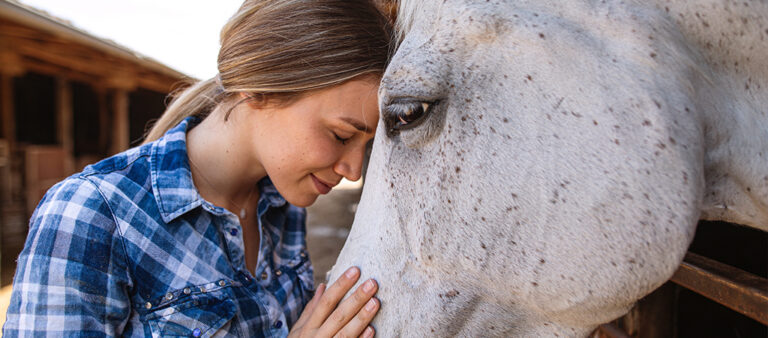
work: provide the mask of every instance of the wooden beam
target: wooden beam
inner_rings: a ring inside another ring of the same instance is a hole
[[[7,47],[3,41],[0,41],[0,49],[6,49],[1,51],[0,52],[0,72],[10,75],[15,76],[20,76],[25,72],[25,68],[23,67],[23,63],[19,55],[15,53],[8,51],[9,47]]]
[[[89,49],[93,52],[97,52],[107,54],[113,57],[128,60],[140,68],[149,69],[159,73],[166,74],[172,78],[178,78],[184,75],[156,61],[144,57],[136,53],[109,41],[96,38],[65,25],[8,2],[0,1],[0,7],[4,7],[3,14],[7,20],[0,20],[0,35],[4,34],[9,28],[14,26],[19,30],[35,31],[34,35],[43,34],[49,40],[57,39],[65,41],[70,45],[74,45]]]
[[[15,130],[14,98],[13,93],[13,77],[9,74],[0,72],[0,77],[2,92],[0,98],[1,107],[0,108],[0,118],[2,118],[3,134],[3,138],[9,142],[9,146],[13,147],[16,139]]]
[[[590,336],[596,338],[630,338],[630,336],[616,325],[611,323],[607,323],[609,324],[604,324],[599,326],[597,330]]]
[[[56,95],[57,127],[57,141],[61,146],[64,153],[64,159],[63,167],[65,173],[69,174],[74,173],[75,164],[74,163],[74,123],[73,106],[71,85],[66,78],[58,77],[56,83]]]
[[[624,316],[614,322],[631,337],[636,338],[675,337],[675,325],[676,295],[678,286],[673,283],[668,282],[638,301],[634,307]]]
[[[110,153],[115,154],[128,149],[130,143],[129,102],[128,92],[124,89],[118,89],[114,91],[113,108],[113,126],[112,145]]]
[[[80,72],[88,74],[108,74],[116,72],[127,73],[127,65],[123,64],[106,63],[88,58],[78,57],[48,46],[42,45],[38,46],[27,43],[20,42],[15,48],[20,54],[29,57],[40,60],[74,70]]]
[[[0,103],[0,119],[2,119],[2,123],[5,151],[8,156],[6,165],[0,167],[0,177],[3,181],[0,185],[3,187],[0,193],[0,204],[7,205],[12,200],[13,182],[11,168],[11,159],[15,145],[16,136],[15,135],[15,127],[14,104],[12,76],[4,72],[0,72]],[[0,213],[0,217],[4,216]]]
[[[106,88],[101,87],[93,87],[97,94],[98,104],[99,132],[98,146],[100,156],[105,156],[104,152],[109,148],[110,143],[108,131],[110,130],[109,106]]]
[[[16,62],[4,61],[0,53],[0,67],[10,67],[14,65],[20,65],[31,64],[38,69],[44,70],[44,74],[55,76],[64,75],[72,79],[86,77],[97,78],[111,88],[128,88],[132,90],[138,87],[165,93],[170,91],[173,86],[183,79],[181,75],[174,77],[150,68],[140,66],[141,62],[119,58],[109,54],[53,36],[42,34],[29,28],[0,23],[0,43],[4,43],[10,47],[0,49],[13,52]]]
[[[103,81],[101,77],[97,77],[92,75],[79,72],[49,63],[38,60],[30,59],[24,59],[23,62],[24,69],[30,72],[47,75],[53,77],[63,77],[69,79],[71,83],[74,81],[92,84],[100,83]]]
[[[768,325],[768,279],[757,276],[725,264],[689,252],[680,267],[670,280],[676,283],[763,324]]]
[[[108,88],[114,88],[124,90],[129,92],[135,90],[138,86],[138,80],[134,74],[129,73],[125,72],[126,73],[112,73],[114,74],[105,80],[104,86]]]

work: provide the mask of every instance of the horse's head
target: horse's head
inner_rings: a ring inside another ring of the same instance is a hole
[[[702,122],[694,111],[698,61],[662,10],[641,4],[596,6],[557,1],[531,2],[449,0],[404,2],[401,6],[400,26],[405,36],[383,79],[380,94],[381,116],[362,198],[352,231],[331,276],[331,282],[349,265],[360,265],[363,275],[379,280],[382,308],[374,323],[381,336],[512,335],[586,335],[596,326],[624,314],[634,302],[667,280],[677,267],[694,233],[704,189]]]

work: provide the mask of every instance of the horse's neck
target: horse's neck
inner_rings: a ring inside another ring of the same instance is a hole
[[[768,231],[768,56],[768,1],[752,1],[700,0],[694,1],[659,1],[659,8],[669,13],[688,41],[694,51],[699,53],[702,60],[700,80],[694,82],[697,104],[696,111],[701,114],[706,148],[705,167],[707,189],[702,208],[702,219],[723,220],[748,225]]]

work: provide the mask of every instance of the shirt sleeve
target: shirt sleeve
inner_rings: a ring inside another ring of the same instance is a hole
[[[3,332],[5,337],[50,335],[55,336],[119,336],[131,313],[130,300],[128,291],[132,285],[126,265],[125,251],[112,213],[107,202],[93,183],[81,178],[70,178],[50,188],[31,217],[29,231],[24,248],[18,260],[11,299]]]

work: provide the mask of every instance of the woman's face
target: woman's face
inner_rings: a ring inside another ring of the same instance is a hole
[[[326,194],[343,178],[354,181],[360,179],[366,143],[373,138],[378,120],[377,90],[379,82],[377,78],[369,77],[349,81],[344,84],[310,93],[289,105],[275,108],[254,108],[250,115],[253,129],[251,143],[256,158],[283,197],[293,205],[304,207],[312,204],[320,194]]]

